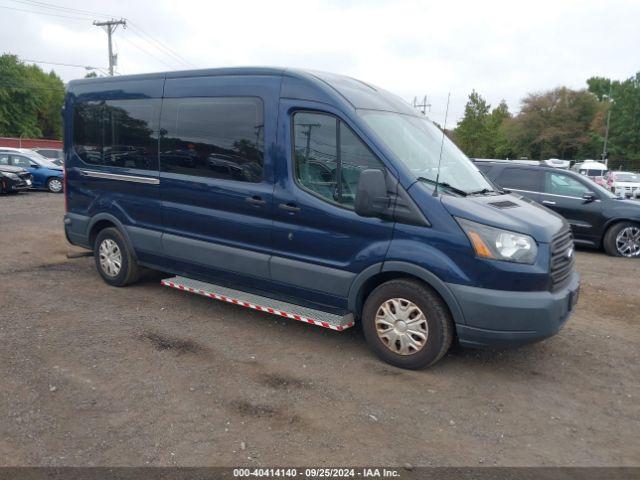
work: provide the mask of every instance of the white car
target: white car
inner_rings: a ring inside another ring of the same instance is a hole
[[[629,172],[622,172],[617,171],[613,172],[610,172],[607,181],[607,187],[617,196],[623,198],[640,198],[640,174]]]

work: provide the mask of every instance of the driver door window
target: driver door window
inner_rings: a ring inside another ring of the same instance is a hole
[[[353,209],[360,173],[367,169],[384,169],[382,164],[348,126],[335,117],[325,114],[299,112],[294,115],[294,151],[295,175],[297,183],[308,191],[332,203]]]
[[[553,172],[548,172],[546,176],[545,192],[549,194],[580,198],[582,198],[584,194],[588,192],[588,190],[586,186],[577,180],[565,174]]]

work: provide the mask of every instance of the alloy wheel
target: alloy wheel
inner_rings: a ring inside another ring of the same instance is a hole
[[[616,238],[616,248],[619,254],[628,258],[640,256],[640,227],[634,226],[628,226],[619,232]]]

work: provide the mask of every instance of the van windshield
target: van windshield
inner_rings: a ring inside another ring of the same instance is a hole
[[[490,192],[494,190],[492,184],[480,173],[478,169],[454,143],[445,136],[443,141],[443,132],[428,119],[397,113],[367,110],[358,111],[364,121],[376,134],[379,138],[395,155],[402,162],[412,171],[416,178],[435,183],[437,176],[440,185],[448,186],[453,190],[465,194]],[[441,149],[442,155],[440,166],[440,173],[438,178],[438,165]]]

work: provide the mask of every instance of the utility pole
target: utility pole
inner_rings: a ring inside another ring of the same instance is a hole
[[[607,149],[609,130],[610,121],[612,105],[613,101],[611,97],[611,82],[608,96],[609,106],[607,115],[607,119],[605,132],[605,136],[602,155],[602,160],[604,164],[608,167],[608,154]]]
[[[112,40],[112,35],[120,24],[126,29],[126,20],[122,19],[118,20],[113,19],[109,21],[94,21],[92,25],[103,27],[107,33],[108,37],[109,73],[110,76],[113,76],[114,72],[114,67],[117,63],[117,55],[113,55]]]
[[[414,97],[413,103],[413,107],[420,110],[423,115],[426,115],[426,109],[428,108],[430,113],[431,109],[431,104],[427,102],[427,97],[425,94],[422,101],[422,103],[418,103],[418,101],[417,97]]]

